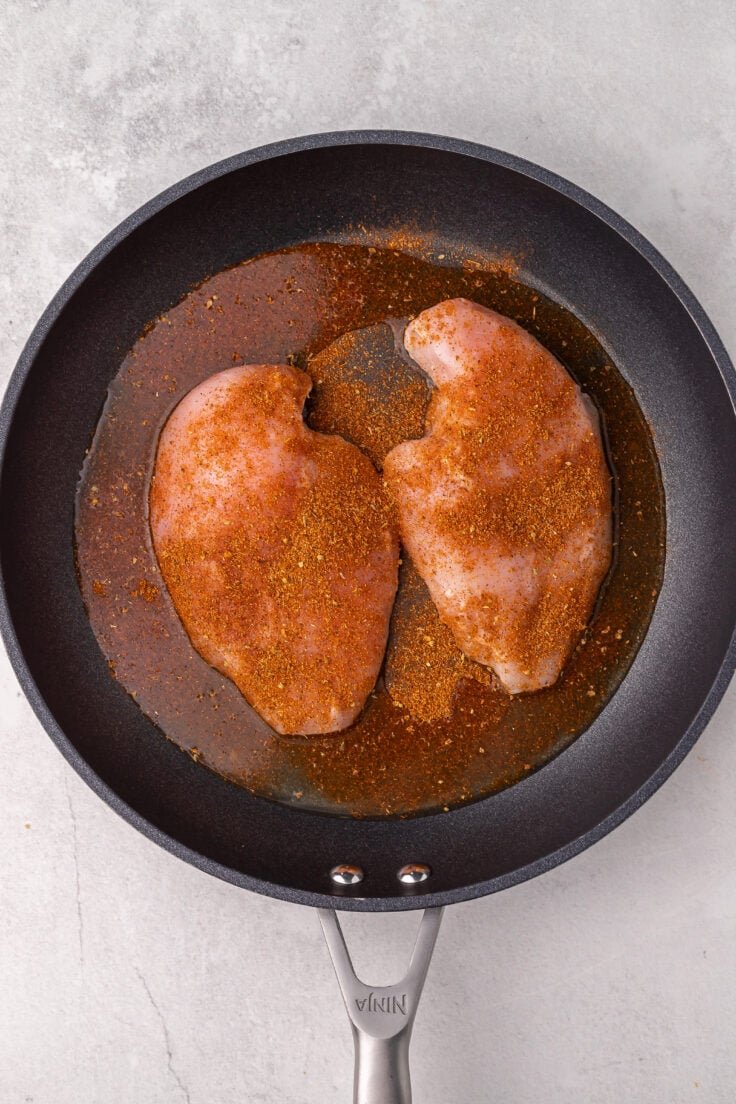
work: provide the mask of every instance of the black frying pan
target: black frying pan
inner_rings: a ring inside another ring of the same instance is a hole
[[[717,334],[689,290],[649,243],[604,205],[563,179],[510,155],[460,141],[408,133],[348,132],[292,140],[240,155],[202,171],[151,201],[114,230],[75,271],[44,313],[21,356],[3,404],[0,428],[4,452],[0,492],[3,633],[16,673],[39,718],[66,758],[99,795],[141,831],[183,859],[245,888],[309,905],[380,911],[444,905],[500,890],[553,867],[602,837],[645,801],[680,762],[710,718],[736,665],[736,417],[736,377]],[[408,222],[481,252],[525,257],[522,279],[571,309],[595,333],[632,386],[654,433],[665,486],[668,536],[664,583],[645,642],[617,693],[585,734],[546,767],[509,789],[451,813],[402,821],[355,821],[286,808],[254,796],[199,767],[164,738],[110,675],[85,615],[75,574],[72,544],[73,503],[78,476],[110,379],[146,323],[176,303],[194,282],[247,257],[308,239],[330,237],[353,225],[394,226]],[[357,864],[366,872],[362,884],[339,886],[329,873],[339,863]],[[429,865],[431,877],[409,886],[396,879],[398,869],[411,862]],[[354,1008],[376,1025],[402,1022],[399,1009]],[[328,913],[332,950],[340,956],[340,940]],[[402,1078],[390,1061],[383,1075]]]

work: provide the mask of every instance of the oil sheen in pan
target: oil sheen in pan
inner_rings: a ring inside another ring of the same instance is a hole
[[[454,260],[449,247],[435,246],[434,259],[404,252],[394,244],[311,243],[256,258],[212,276],[148,328],[125,358],[113,382],[79,482],[75,529],[80,585],[93,629],[113,674],[169,738],[205,766],[263,796],[316,810],[354,816],[407,815],[450,808],[512,784],[559,753],[591,723],[623,678],[646,632],[663,574],[665,514],[663,492],[651,434],[632,391],[593,335],[569,312],[518,280],[511,265]],[[202,378],[237,363],[291,361],[309,369],[316,383],[307,414],[314,428],[341,433],[366,449],[377,464],[397,437],[419,435],[428,396],[426,384],[397,353],[380,322],[407,318],[446,297],[469,297],[518,320],[567,366],[598,406],[603,417],[617,494],[617,543],[615,563],[588,632],[555,687],[511,700],[485,673],[464,662],[443,629],[411,564],[404,561],[385,673],[356,723],[342,734],[304,738],[275,736],[230,682],[206,664],[192,648],[165,590],[151,545],[147,514],[148,487],[159,431],[176,403]],[[431,720],[441,694],[454,693],[452,717]],[[342,335],[374,327],[356,338]]]

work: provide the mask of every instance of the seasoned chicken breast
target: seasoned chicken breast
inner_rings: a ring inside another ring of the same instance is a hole
[[[306,373],[285,365],[251,365],[223,370],[193,389],[174,410],[161,432],[150,494],[150,526],[159,565],[177,612],[195,648],[211,664],[233,680],[250,703],[281,734],[324,733],[343,729],[353,721],[373,687],[382,661],[397,582],[399,547],[379,475],[361,451],[341,438],[313,432],[304,423],[301,410],[312,383]]]
[[[423,438],[396,446],[384,461],[385,480],[398,509],[401,538],[426,583],[442,620],[449,626],[459,647],[468,657],[493,669],[510,694],[538,690],[555,682],[583,632],[611,562],[612,530],[612,491],[596,410],[557,359],[511,319],[464,299],[448,300],[425,311],[407,326],[404,339],[407,352],[435,384]]]

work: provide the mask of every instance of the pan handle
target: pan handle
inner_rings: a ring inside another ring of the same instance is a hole
[[[391,986],[369,987],[356,976],[336,912],[331,909],[319,909],[320,920],[345,1003],[354,1038],[355,1054],[354,1104],[411,1104],[411,1089],[408,1054],[411,1031],[442,917],[443,908],[425,910],[422,916],[408,971],[401,981]]]

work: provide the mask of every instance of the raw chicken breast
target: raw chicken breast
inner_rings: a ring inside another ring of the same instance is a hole
[[[397,445],[385,460],[385,478],[398,508],[401,538],[430,591],[440,615],[466,656],[493,669],[510,694],[538,690],[555,682],[586,626],[611,560],[612,530],[611,479],[604,454],[597,412],[559,362],[529,334],[507,317],[463,299],[445,301],[426,311],[407,326],[404,341],[408,353],[435,383],[423,438]]]
[[[295,368],[281,365],[250,365],[219,372],[192,390],[174,410],[161,433],[150,495],[150,525],[159,565],[175,607],[195,648],[209,663],[231,678],[262,717],[281,734],[312,734],[342,730],[354,720],[374,685],[383,657],[397,581],[398,540],[378,473],[362,452],[339,437],[312,432],[302,420],[302,406],[311,387],[310,377]]]

